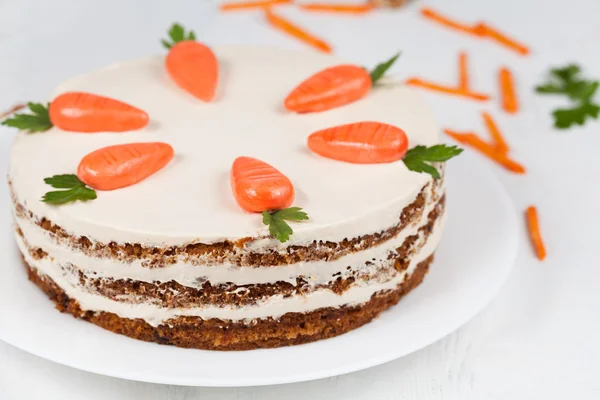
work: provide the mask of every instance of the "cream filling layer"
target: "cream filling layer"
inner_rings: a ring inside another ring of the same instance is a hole
[[[48,257],[35,261],[28,253],[21,237],[17,237],[17,243],[24,255],[26,262],[41,274],[49,277],[71,298],[77,300],[82,310],[89,311],[101,311],[113,313],[123,318],[142,319],[154,327],[180,316],[192,316],[204,319],[217,319],[250,322],[255,319],[266,318],[278,318],[287,313],[294,312],[303,313],[322,308],[358,305],[367,302],[373,294],[396,289],[406,277],[411,275],[419,264],[434,252],[439,242],[443,228],[444,221],[442,217],[437,223],[418,253],[414,254],[407,269],[394,275],[391,279],[383,282],[358,282],[340,295],[326,289],[321,289],[302,295],[285,298],[281,295],[271,296],[255,304],[241,307],[208,305],[200,307],[182,308],[165,308],[150,304],[136,304],[120,302],[92,293],[80,284],[76,275],[67,272],[55,261]]]
[[[195,265],[182,260],[167,267],[157,268],[143,267],[141,259],[129,263],[109,258],[91,257],[76,249],[57,242],[50,233],[30,221],[15,216],[15,220],[22,232],[28,245],[32,248],[41,248],[56,262],[61,265],[72,264],[82,271],[86,276],[97,278],[128,279],[146,282],[167,282],[174,281],[186,287],[200,288],[206,280],[214,285],[230,283],[237,285],[272,283],[280,281],[296,284],[296,278],[302,277],[310,287],[325,284],[331,281],[334,275],[343,277],[351,275],[358,270],[363,274],[379,267],[383,261],[387,260],[390,253],[401,246],[408,237],[417,234],[420,228],[428,224],[428,215],[437,206],[437,201],[443,194],[443,190],[439,188],[439,195],[434,202],[432,190],[429,186],[425,191],[426,205],[419,219],[406,227],[394,237],[377,246],[343,256],[336,260],[301,262],[289,265],[268,267],[241,267],[225,263],[213,266]],[[370,266],[366,266],[367,262],[371,262]]]

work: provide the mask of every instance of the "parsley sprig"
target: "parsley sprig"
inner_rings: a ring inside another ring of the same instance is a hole
[[[390,67],[394,64],[400,55],[400,52],[396,54],[391,58],[383,63],[378,64],[370,73],[372,84],[374,84],[382,78]]]
[[[266,211],[262,213],[263,219],[263,223],[269,227],[270,234],[283,243],[289,240],[290,236],[293,232],[292,228],[284,221],[300,221],[309,219],[308,215],[302,211],[302,208],[296,207],[292,207],[271,212]]]
[[[76,175],[70,174],[62,174],[43,179],[45,183],[50,185],[54,188],[67,190],[52,191],[48,192],[42,197],[42,201],[50,204],[59,205],[78,200],[85,201],[96,199],[97,197],[96,191],[86,186]]]
[[[422,145],[414,147],[407,152],[402,160],[408,169],[412,171],[428,173],[436,179],[440,179],[440,175],[437,169],[429,163],[432,162],[444,162],[462,153],[463,149],[459,148],[456,146],[449,146],[444,144],[441,144],[428,147]]]
[[[195,40],[196,38],[195,32],[193,31],[186,32],[184,28],[180,24],[174,23],[169,30],[168,33],[170,40],[171,41],[163,39],[162,38],[161,42],[165,48],[169,49],[178,42],[188,40]]]
[[[572,108],[560,109],[554,110],[552,114],[554,118],[554,127],[561,129],[566,129],[574,125],[583,125],[588,118],[596,119],[600,111],[600,106],[594,102],[592,98],[596,93],[600,84],[598,81],[584,79],[581,75],[581,68],[576,65],[572,64],[565,67],[551,69],[547,83],[535,87],[536,93],[564,95],[575,103]]]
[[[1,123],[2,125],[16,128],[30,133],[43,132],[49,130],[53,125],[49,116],[49,104],[45,106],[40,103],[28,103],[28,107],[31,113],[18,113],[9,118],[8,118]]]

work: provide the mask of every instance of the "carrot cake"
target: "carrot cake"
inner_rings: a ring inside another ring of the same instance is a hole
[[[12,196],[16,239],[30,277],[56,304],[58,309],[111,331],[142,340],[183,347],[219,350],[242,350],[299,344],[335,336],[366,324],[423,281],[443,231],[444,202],[443,158],[432,157],[426,167],[411,167],[406,160],[357,161],[337,159],[339,141],[328,141],[331,148],[307,146],[307,137],[322,130],[357,123],[356,133],[372,127],[362,121],[401,129],[405,148],[423,150],[439,144],[438,128],[426,103],[408,87],[387,81],[374,87],[360,99],[319,112],[291,112],[284,107],[284,99],[298,84],[319,71],[344,63],[329,55],[246,47],[215,47],[214,60],[204,53],[199,56],[214,62],[211,81],[190,84],[186,62],[176,58],[165,69],[165,55],[121,63],[68,80],[58,86],[48,109],[35,104],[30,107],[48,126],[10,124],[20,129],[11,152],[9,180]],[[253,187],[262,171],[283,186]],[[266,210],[294,206],[283,213],[260,212],[260,205],[274,198],[283,206],[264,205]]]

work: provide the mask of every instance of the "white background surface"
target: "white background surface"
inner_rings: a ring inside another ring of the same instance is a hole
[[[407,357],[366,371],[320,381],[271,387],[228,389],[182,388],[130,382],[85,373],[44,361],[0,342],[0,400],[27,399],[165,399],[170,400],[221,399],[523,399],[600,399],[600,272],[597,228],[600,224],[597,152],[600,147],[600,123],[590,123],[584,128],[561,132],[551,130],[550,109],[560,103],[533,95],[532,88],[549,66],[576,60],[590,76],[600,77],[600,58],[598,50],[600,3],[596,0],[503,0],[433,0],[422,2],[466,20],[484,19],[530,44],[535,54],[525,59],[499,47],[442,29],[419,18],[413,6],[400,12],[383,12],[359,18],[308,14],[287,8],[280,11],[328,39],[335,46],[337,54],[361,64],[371,65],[402,49],[402,58],[391,74],[398,77],[415,75],[441,82],[456,82],[456,55],[461,48],[469,51],[475,89],[496,93],[496,67],[506,63],[516,74],[524,110],[514,118],[501,113],[495,102],[482,105],[427,93],[442,126],[461,130],[474,129],[484,134],[479,112],[485,108],[495,115],[513,147],[513,156],[529,168],[526,176],[511,175],[497,167],[497,174],[507,187],[519,211],[532,202],[538,206],[550,256],[543,264],[536,261],[525,239],[509,281],[492,304],[460,330],[441,341]],[[59,80],[116,61],[162,51],[157,42],[171,21],[176,20],[197,31],[201,40],[211,43],[241,44],[248,43],[297,48],[304,46],[266,27],[259,13],[217,14],[209,0],[148,1],[118,0],[91,1],[71,0],[0,0],[0,110],[22,100],[43,100]]]

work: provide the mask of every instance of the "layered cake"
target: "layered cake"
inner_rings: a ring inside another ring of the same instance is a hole
[[[412,167],[397,157],[397,161],[376,158],[344,161],[306,144],[308,136],[337,126],[356,128],[347,138],[372,127],[365,120],[397,131],[372,132],[347,146],[351,151],[372,151],[363,141],[402,131],[404,147],[426,149],[438,144],[438,130],[428,106],[409,87],[388,81],[373,87],[359,99],[315,112],[292,112],[285,97],[305,79],[342,61],[327,55],[245,47],[213,47],[218,74],[191,89],[185,74],[177,80],[162,55],[121,63],[68,80],[60,85],[51,98],[49,116],[36,104],[30,108],[49,125],[42,127],[5,123],[22,129],[17,135],[11,155],[9,180],[12,196],[16,239],[31,280],[55,302],[58,309],[111,331],[142,340],[191,348],[239,350],[299,344],[335,336],[366,324],[422,282],[431,263],[443,229],[444,202],[443,163],[428,163],[440,176]]]

